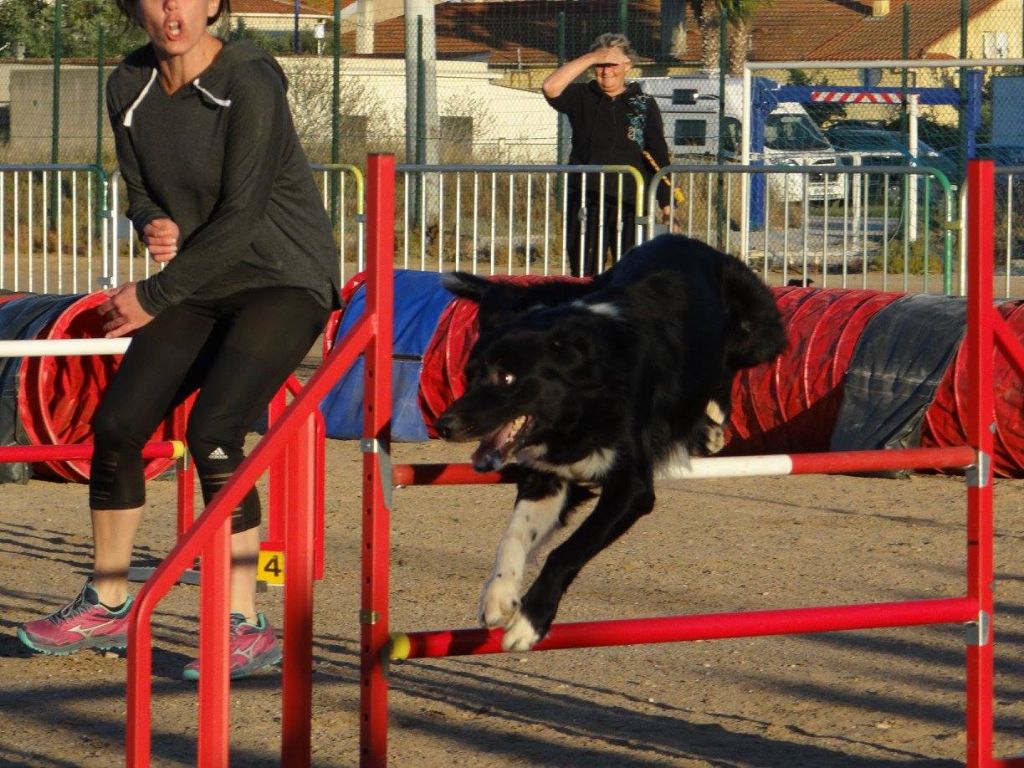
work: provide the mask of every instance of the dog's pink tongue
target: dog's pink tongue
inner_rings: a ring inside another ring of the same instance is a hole
[[[473,468],[480,472],[496,471],[502,468],[505,464],[515,438],[518,429],[521,425],[521,420],[511,422],[502,426],[480,441],[479,445],[472,455]]]
[[[488,442],[481,442],[472,455],[472,464],[475,470],[479,472],[498,471],[504,466],[504,458],[499,450],[492,443]]]

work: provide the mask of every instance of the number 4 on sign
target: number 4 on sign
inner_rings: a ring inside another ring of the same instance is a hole
[[[284,555],[283,551],[264,550],[259,552],[258,557],[258,578],[269,584],[280,586],[284,584],[284,574],[285,572]]]

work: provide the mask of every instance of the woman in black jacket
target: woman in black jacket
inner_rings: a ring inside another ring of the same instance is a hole
[[[572,132],[569,165],[629,165],[640,171],[646,182],[652,178],[654,169],[643,153],[648,152],[660,168],[670,162],[660,112],[654,99],[643,93],[637,83],[625,81],[635,56],[628,39],[622,34],[605,33],[595,39],[588,53],[561,66],[543,81],[542,90],[549,104],[568,117]],[[569,181],[569,220],[566,252],[573,275],[592,275],[608,267],[635,244],[636,220],[636,189],[632,176],[623,176],[620,207],[618,174],[606,174],[603,199],[598,174],[587,174],[584,197],[582,174],[573,174]],[[659,185],[656,194],[663,217],[668,218],[669,190],[667,185]],[[573,82],[591,67],[595,78],[586,83]]]
[[[309,350],[338,302],[340,274],[331,228],[292,123],[283,73],[273,58],[246,42],[226,43],[208,29],[228,8],[228,0],[116,0],[121,11],[148,34],[149,44],[129,55],[108,79],[107,106],[114,133],[119,167],[128,191],[128,215],[153,259],[165,266],[150,277],[111,289],[100,309],[108,337],[134,337],[92,420],[95,443],[89,494],[94,540],[93,572],[76,599],[52,615],[20,626],[17,636],[34,651],[63,655],[87,648],[125,648],[130,604],[127,577],[133,541],[146,501],[141,449],[170,410],[198,390],[187,428],[188,444],[207,503],[242,462],[244,435]],[[231,544],[231,677],[244,677],[281,659],[273,628],[255,606],[260,507],[254,490],[233,513]],[[185,666],[184,679],[198,680],[198,660]]]

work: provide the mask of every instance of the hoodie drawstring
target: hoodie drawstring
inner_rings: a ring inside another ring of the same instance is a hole
[[[123,123],[124,127],[129,128],[132,126],[134,112],[148,93],[158,76],[158,70],[154,68],[148,82],[124,114]],[[201,86],[197,77],[192,84],[203,96],[219,106],[226,108],[231,107],[231,100],[219,98],[214,95],[209,91]]]
[[[157,70],[154,68],[149,80],[143,89],[125,113],[123,120],[123,127],[130,128],[132,124],[134,111],[142,101],[152,86],[157,77]]]
[[[231,106],[231,99],[222,99],[215,96],[206,89],[201,86],[198,77],[192,83],[196,89],[210,100],[219,106],[227,108]]]

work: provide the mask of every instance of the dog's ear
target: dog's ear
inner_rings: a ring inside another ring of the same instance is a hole
[[[482,297],[494,284],[485,278],[466,272],[456,271],[443,274],[441,278],[441,285],[450,292],[456,296],[469,299],[479,303]]]
[[[728,256],[724,260],[723,279],[723,295],[727,317],[725,348],[727,364],[736,369],[752,366],[774,359],[786,346],[786,332],[773,293],[747,266],[734,257]]]

